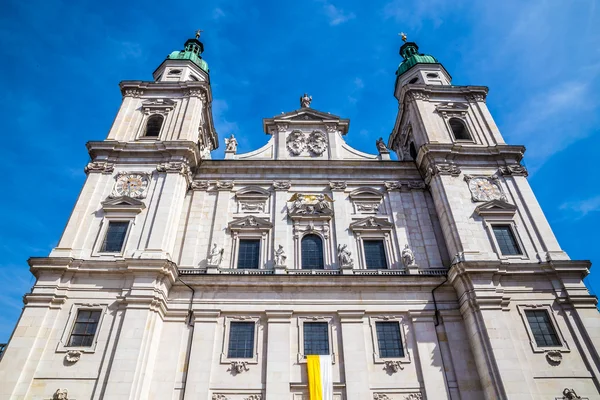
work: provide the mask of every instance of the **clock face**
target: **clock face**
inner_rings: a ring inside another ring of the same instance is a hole
[[[479,201],[484,201],[497,200],[502,199],[503,195],[498,185],[492,182],[488,179],[483,177],[472,178],[469,182],[469,188],[473,196],[474,200]]]
[[[115,191],[117,195],[122,196],[128,196],[134,198],[143,198],[145,194],[148,184],[148,177],[138,174],[126,174],[119,177],[115,185]]]

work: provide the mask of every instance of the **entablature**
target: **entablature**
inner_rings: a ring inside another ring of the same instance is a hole
[[[102,161],[123,164],[157,163],[162,162],[184,162],[192,169],[201,161],[201,153],[197,143],[190,141],[164,141],[142,142],[124,142],[112,140],[104,141],[90,141],[85,144],[92,161],[95,162]]]

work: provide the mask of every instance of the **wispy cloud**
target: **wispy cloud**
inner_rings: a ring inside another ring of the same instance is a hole
[[[443,20],[440,16],[444,14],[445,9],[449,6],[456,7],[456,2],[450,2],[443,0],[421,0],[408,5],[406,0],[393,0],[385,4],[382,11],[385,19],[393,19],[397,22],[412,29],[417,30],[421,27],[424,21],[431,21],[434,27],[442,26]]]
[[[323,6],[323,11],[328,18],[330,26],[336,26],[346,22],[355,18],[355,14],[351,12],[347,12],[342,9],[337,7],[331,3],[325,0],[318,0]]]
[[[229,120],[226,116],[227,112],[229,108],[227,101],[223,100],[215,99],[212,104],[213,116],[215,127],[218,133],[220,138],[228,137],[232,133],[238,133],[239,127],[237,123]]]
[[[591,213],[600,211],[600,195],[594,197],[586,199],[566,202],[561,205],[559,209],[572,213],[574,218],[578,219],[582,218]]]
[[[357,103],[361,94],[362,90],[363,88],[364,90],[364,83],[362,79],[358,77],[356,77],[353,81],[351,87],[350,93],[347,97],[349,103],[353,105]]]
[[[215,20],[225,17],[225,12],[220,8],[218,7],[214,9],[213,12],[212,18]]]

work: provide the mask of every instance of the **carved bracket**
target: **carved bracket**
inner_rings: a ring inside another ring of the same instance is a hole
[[[87,164],[87,165],[84,169],[85,174],[92,173],[96,173],[111,174],[114,170],[114,163],[104,162],[91,162]]]
[[[394,373],[404,369],[404,368],[400,361],[385,361],[384,364],[384,369],[388,371],[390,373]]]
[[[502,167],[501,166],[499,170],[502,175],[515,176],[523,176],[527,177],[528,173],[527,169],[523,166],[519,164],[514,164],[516,165],[510,165]]]
[[[249,370],[248,363],[249,362],[243,361],[231,361],[230,366],[228,369],[232,374],[236,375]]]

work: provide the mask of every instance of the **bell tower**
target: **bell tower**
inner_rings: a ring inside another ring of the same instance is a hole
[[[524,146],[506,144],[486,105],[487,86],[452,86],[450,74],[434,56],[420,53],[416,43],[407,41],[402,33],[403,44],[399,50],[403,60],[397,69],[394,94],[399,103],[397,118],[387,146],[396,152],[400,161],[415,163],[432,195],[451,261],[448,280],[456,289],[460,307],[474,351],[479,374],[485,385],[486,399],[513,398],[534,398],[532,366],[523,360],[518,342],[504,339],[514,334],[512,326],[520,320],[521,301],[531,302],[535,290],[555,312],[562,313],[566,308],[595,307],[596,301],[587,291],[582,279],[588,272],[589,262],[571,260],[561,248],[527,180],[528,171],[521,163],[525,150]],[[575,323],[585,324],[585,310],[581,309]],[[511,291],[511,287],[520,287],[522,291]],[[530,377],[516,380],[512,376]]]

